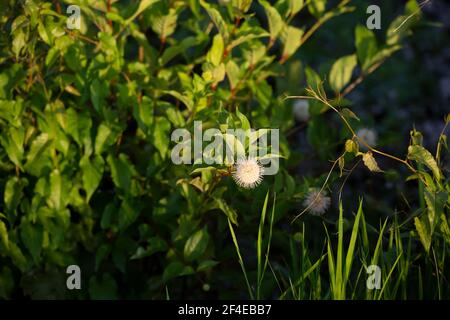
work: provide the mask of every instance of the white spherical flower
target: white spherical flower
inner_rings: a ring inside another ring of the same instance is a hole
[[[309,193],[307,195],[303,203],[304,206],[314,215],[323,215],[330,205],[331,200],[330,197],[326,196],[326,194],[324,191],[320,192],[320,190],[316,189],[311,189]]]
[[[359,139],[363,141],[368,145],[371,147],[375,146],[377,142],[377,134],[374,130],[366,128],[362,128],[358,130],[357,130],[356,134]],[[367,148],[363,143],[359,143],[361,149],[363,150],[367,150]]]
[[[309,101],[306,99],[299,99],[294,103],[293,108],[293,112],[295,117],[297,121],[304,122],[308,121],[310,117],[309,108]]]
[[[242,158],[238,160],[235,166],[236,168],[235,172],[233,173],[233,177],[236,183],[240,186],[244,188],[253,188],[260,184],[263,178],[264,168],[260,164],[255,158],[250,157],[248,158]]]

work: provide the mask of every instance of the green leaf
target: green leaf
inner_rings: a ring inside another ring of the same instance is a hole
[[[171,126],[169,121],[164,117],[157,117],[155,122],[154,133],[154,140],[153,142],[155,146],[159,152],[162,158],[165,159],[169,146],[167,142],[170,140],[170,133],[169,133]]]
[[[101,123],[98,129],[95,141],[95,154],[99,155],[103,152],[110,146],[115,143],[119,135],[118,129],[110,127],[109,125],[105,123]]]
[[[199,272],[204,271],[210,269],[218,264],[219,262],[212,260],[203,260],[205,261],[201,261],[198,266],[196,271]]]
[[[284,44],[284,46],[281,61],[283,62],[293,55],[300,46],[301,44],[301,39],[304,33],[305,32],[301,29],[292,26],[288,26],[283,29],[282,35],[282,40]]]
[[[449,223],[445,214],[443,214],[442,213],[441,218],[440,230],[447,244],[450,244],[450,228]]]
[[[36,264],[39,260],[40,254],[42,249],[43,239],[43,229],[41,225],[34,224],[28,223],[30,222],[26,222],[21,224],[20,233],[21,231],[21,237],[23,242],[25,246],[31,254]]]
[[[118,298],[118,287],[116,282],[110,274],[106,273],[98,277],[91,277],[89,281],[89,294],[91,299],[100,300],[109,300]]]
[[[120,154],[118,158],[117,158],[110,154],[107,158],[107,162],[111,170],[111,174],[114,184],[119,188],[126,192],[130,192],[132,179],[135,170],[128,158],[125,154]]]
[[[351,79],[352,73],[357,64],[357,59],[355,54],[345,56],[337,60],[333,65],[330,72],[330,87],[336,92],[340,92]]]
[[[213,43],[208,53],[207,52],[206,60],[211,63],[215,66],[217,66],[221,63],[223,55],[224,49],[224,45],[222,36],[220,34],[216,34],[213,39]]]
[[[127,25],[129,24],[138,16],[145,10],[153,4],[161,0],[141,0],[137,9],[134,14],[125,21],[125,25]]]
[[[362,67],[362,70],[365,71],[374,63],[374,58],[378,50],[376,37],[374,33],[366,27],[361,25],[357,25],[355,29],[355,44],[357,52],[358,59]]]
[[[148,257],[158,252],[163,252],[167,250],[168,249],[168,245],[167,244],[164,240],[159,237],[153,237],[148,240],[148,244],[146,248],[140,247],[139,247],[130,259],[132,260],[137,259],[141,259],[145,257]]]
[[[0,220],[0,239],[4,249],[7,251],[9,250],[9,237],[7,228],[4,222]]]
[[[176,277],[193,274],[194,272],[193,268],[185,265],[180,262],[176,261],[169,264],[165,269],[163,273],[163,282],[166,282],[171,279]]]
[[[210,63],[205,63],[203,66],[204,73],[203,71],[202,77],[207,81],[212,81],[213,83],[217,83],[222,81],[224,79],[225,75],[225,65],[222,63],[220,64],[216,67]]]
[[[180,54],[181,54],[185,55],[188,49],[195,46],[200,44],[201,42],[201,38],[199,37],[195,37],[191,36],[184,39],[178,43],[167,48],[161,56],[160,59],[160,63],[161,65],[165,65],[175,57]]]
[[[14,176],[10,178],[7,180],[4,191],[4,199],[5,209],[10,212],[14,212],[20,203],[21,200],[23,196],[23,192],[22,192],[24,185],[19,178],[18,178]]]
[[[289,6],[289,10],[288,12],[291,17],[298,13],[303,7],[304,5],[304,0],[288,0]]]
[[[59,170],[57,169],[56,169],[51,172],[50,177],[50,185],[51,191],[49,199],[50,201],[50,206],[56,210],[57,211],[58,211],[62,208],[63,202],[64,201],[66,200],[64,192],[65,187],[63,185],[63,179]]]
[[[248,11],[251,5],[253,0],[232,0],[233,6],[237,9],[242,13],[244,13]]]
[[[92,152],[92,143],[91,134],[92,120],[87,113],[80,113],[76,110],[72,108],[68,108],[66,112],[66,127],[64,128],[65,132],[73,138],[80,148],[85,147],[85,155],[89,156]],[[102,127],[102,124],[99,126]]]
[[[12,50],[16,57],[18,59],[23,52],[25,47],[26,47],[28,38],[26,34],[23,30],[22,28],[13,33]]]
[[[108,96],[109,90],[107,82],[96,79],[95,79],[90,86],[90,88],[91,100],[94,107],[97,112],[102,113],[105,102],[105,98]]]
[[[23,254],[21,250],[14,242],[10,242],[10,244],[9,253],[11,257],[13,262],[22,272],[26,271],[29,265],[28,261],[27,260]]]
[[[408,147],[408,159],[413,160],[428,167],[433,173],[434,176],[437,180],[441,180],[442,176],[441,172],[436,162],[436,161],[430,152],[423,147],[419,145],[413,145]]]
[[[95,271],[98,271],[102,261],[111,253],[111,245],[107,244],[102,244],[97,250],[95,256]]]
[[[424,191],[424,196],[428,211],[428,219],[431,231],[431,234],[433,234],[435,227],[438,222],[439,218],[444,212],[445,205],[449,195],[445,192],[433,192],[426,189]]]
[[[10,160],[17,166],[21,167],[21,163],[23,158],[24,153],[24,149],[23,145],[25,137],[25,133],[24,128],[18,128],[10,127],[9,130],[5,130],[5,131],[0,137],[0,141],[4,148]]]
[[[194,109],[194,105],[193,101],[189,98],[176,91],[172,90],[167,90],[163,92],[166,94],[168,94],[174,97],[182,102],[189,110],[193,110]]]
[[[99,185],[103,175],[104,167],[104,161],[102,157],[96,154],[92,161],[87,157],[83,157],[80,162],[80,169],[82,170],[82,174],[83,186],[86,192],[86,198],[88,203],[92,195]]]
[[[227,62],[226,67],[226,72],[230,86],[230,87],[232,90],[236,87],[239,82],[240,72],[239,66],[232,60],[231,59]]]
[[[206,249],[208,245],[209,239],[209,235],[206,228],[199,230],[191,236],[189,238],[186,242],[184,248],[184,257],[189,261],[197,259],[203,254]]]
[[[125,238],[122,237],[117,240],[114,245],[112,252],[112,260],[117,269],[121,271],[121,272],[125,274],[127,270],[126,271],[127,263],[127,247],[123,246],[126,245],[126,244],[124,240]]]
[[[171,8],[167,14],[155,14],[151,16],[151,27],[155,33],[157,33],[162,41],[163,41],[175,31],[177,24],[177,20],[178,14],[175,9]]]
[[[136,119],[143,130],[145,132],[151,128],[154,119],[153,116],[154,109],[153,108],[153,103],[151,99],[147,96],[143,96],[141,103],[136,103],[134,106],[134,110],[133,114],[135,118]]]
[[[249,46],[255,46],[260,45],[262,44],[254,41],[252,43],[250,40],[266,37],[270,37],[270,34],[262,30],[261,28],[254,27],[252,28],[246,28],[242,30],[239,30],[239,31],[233,40],[228,44],[226,48],[227,52],[229,52],[235,47],[240,45],[244,43],[248,43]],[[265,49],[264,45],[262,47]]]
[[[308,66],[305,69],[305,73],[308,86],[312,89],[317,92],[323,92],[323,87],[321,78],[317,72],[313,69]]]
[[[417,16],[410,18],[404,15],[401,15],[394,19],[394,21],[390,24],[386,34],[386,43],[388,46],[392,46],[400,44],[403,39],[412,34],[411,30],[411,26],[416,22]]]
[[[236,108],[236,114],[240,120],[241,122],[241,128],[244,130],[250,130],[251,128],[250,123],[246,116],[240,112],[238,108]]]
[[[49,45],[52,45],[52,34],[48,32],[47,31],[45,26],[43,22],[41,20],[38,24],[38,28],[37,28],[39,35],[44,42]]]
[[[0,298],[1,298],[5,300],[10,298],[12,292],[13,292],[15,285],[13,274],[9,267],[5,266],[0,270]]]
[[[427,253],[429,252],[431,245],[431,234],[427,223],[423,223],[418,217],[415,217],[414,220],[415,226],[419,236],[419,238]]]
[[[327,0],[311,0],[309,1],[308,2],[308,8],[309,12],[317,18],[318,18],[323,15],[324,11],[325,12]]]
[[[234,163],[234,159],[232,157],[237,154],[237,157],[241,157],[245,156],[245,150],[244,146],[240,140],[239,137],[233,134],[226,133],[221,136],[223,136],[223,140],[227,149],[225,149],[231,151],[231,153],[227,151],[226,150],[225,159],[225,164],[230,164]]]
[[[354,119],[358,121],[360,121],[359,117],[357,117],[355,113],[349,109],[347,108],[343,108],[340,113],[345,117],[348,119]]]
[[[34,139],[31,145],[30,150],[27,155],[27,161],[24,167],[27,171],[34,175],[39,175],[41,167],[46,164],[50,165],[50,162],[45,163],[47,159],[43,155],[44,153],[50,145],[52,141],[47,133],[42,133]]]
[[[416,1],[418,0],[408,0],[408,1],[405,6],[405,15],[417,15],[420,17],[422,14],[421,9],[421,5]],[[425,2],[424,4],[426,4]]]
[[[238,225],[237,219],[237,215],[236,211],[227,204],[223,199],[215,198],[214,200],[215,204],[217,207],[219,209],[228,217],[233,224]]]
[[[124,230],[133,223],[135,222],[141,212],[142,208],[142,205],[138,202],[137,201],[132,199],[126,198],[122,203],[119,212],[119,230],[123,231]]]
[[[278,36],[285,25],[283,20],[279,12],[266,1],[260,1],[260,2],[263,6],[265,10],[268,20],[270,35],[270,43],[273,43]]]
[[[226,46],[229,42],[229,33],[226,22],[225,22],[220,13],[220,12],[209,4],[202,0],[199,1],[202,6],[206,11],[221,35]]]

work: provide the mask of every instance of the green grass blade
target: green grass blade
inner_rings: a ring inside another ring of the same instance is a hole
[[[380,253],[382,249],[382,241],[384,233],[385,228],[388,220],[386,219],[380,231],[376,246],[372,259],[371,264],[374,265],[378,264],[378,260]]]
[[[349,246],[346,257],[345,270],[345,283],[348,280],[351,268],[354,255],[354,251],[356,243],[358,232],[359,227],[359,223],[362,213],[362,202],[361,200],[359,206],[358,210],[354,223],[350,240]]]
[[[386,286],[389,282],[389,280],[393,272],[401,257],[403,253],[401,251],[395,262],[390,270],[390,271],[383,284],[383,286],[378,296],[378,300],[380,300],[383,293],[386,287]]]
[[[256,298],[259,299],[260,297],[260,289],[262,281],[262,253],[263,231],[264,227],[267,208],[269,193],[269,191],[267,191],[261,215],[258,233],[257,246],[257,285]]]
[[[343,212],[342,203],[340,203],[339,205],[339,209],[338,232],[338,243],[336,263],[336,285],[338,289],[339,287],[339,294],[338,299],[342,299],[345,298],[345,285],[343,282],[343,252],[344,248],[343,247]]]
[[[367,226],[364,214],[362,214],[361,217],[361,235],[364,251],[365,254],[367,255],[369,252],[369,243],[367,230]]]
[[[254,300],[254,296],[250,285],[245,267],[240,251],[240,250],[231,221],[228,218],[228,223],[231,235],[232,235],[233,243],[234,243],[237,254],[238,255],[239,263],[243,272],[244,276],[247,286],[249,293],[251,299]]]
[[[270,247],[272,239],[272,235],[273,227],[275,212],[276,198],[276,194],[274,194],[274,197],[272,210],[270,218],[269,231],[269,235],[268,239],[267,248],[265,256],[265,260],[263,269],[261,277],[261,282],[264,277],[267,267],[269,260]]]
[[[336,297],[336,281],[335,266],[332,248],[330,239],[326,225],[325,228],[327,236],[327,251],[328,263],[331,288],[332,295],[335,299]]]
[[[311,266],[293,285],[291,282],[292,287],[294,288],[300,285],[304,280],[308,278],[310,274],[320,267],[321,262],[324,260],[327,255],[328,254],[325,254],[315,262],[314,265]],[[292,288],[288,288],[290,289],[285,290],[281,296],[280,295],[280,299],[283,299],[289,291],[290,290],[292,290]]]

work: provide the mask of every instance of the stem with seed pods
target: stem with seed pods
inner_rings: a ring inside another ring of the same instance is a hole
[[[316,92],[310,88],[307,88],[307,92],[311,94],[311,96],[289,96],[285,99],[293,99],[297,98],[308,99],[314,99],[319,101],[326,105],[339,115],[339,116],[351,133],[352,133],[353,139],[356,139],[366,147],[370,151],[377,154],[381,155],[399,162],[403,164],[411,171],[415,174],[417,173],[417,170],[413,167],[411,165],[407,160],[401,159],[395,156],[376,149],[367,144],[364,140],[359,138],[350,124],[347,120],[338,109],[329,103],[327,99]]]
[[[315,91],[309,87],[306,89],[310,96],[289,96],[284,99],[312,99],[317,100],[328,106],[331,109],[338,114],[341,119],[348,129],[352,134],[352,139],[358,140],[358,142],[363,144],[368,150],[372,152],[386,157],[399,162],[403,164],[411,171],[415,174],[417,174],[417,170],[413,167],[411,165],[407,160],[401,159],[395,156],[376,149],[367,144],[364,140],[359,138],[352,127],[348,121],[342,113],[328,101],[324,92],[322,96],[320,89],[318,87],[318,92]],[[345,152],[341,155],[334,161],[325,181],[322,186],[318,194],[312,203],[314,203],[319,195],[325,187],[337,163],[345,156]],[[296,220],[308,210],[311,206],[311,205],[306,208],[299,214],[295,216],[291,223],[292,223]],[[418,175],[418,178],[422,180],[422,176]]]

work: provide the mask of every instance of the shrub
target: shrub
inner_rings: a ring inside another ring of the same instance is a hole
[[[323,0],[233,1],[70,1],[8,0],[2,9],[0,95],[0,188],[3,199],[0,206],[0,298],[177,298],[184,297],[249,298],[344,298],[346,293],[358,298],[378,298],[417,297],[417,276],[426,298],[448,297],[449,291],[444,266],[449,257],[448,180],[440,162],[447,143],[442,131],[436,157],[423,147],[420,132],[413,130],[406,158],[382,151],[355,131],[357,127],[368,126],[355,114],[349,94],[400,48],[419,20],[421,10],[415,0],[408,1],[402,15],[393,20],[388,29],[375,33],[365,27],[365,2],[357,5],[345,0],[335,4]],[[195,121],[202,121],[203,128],[234,129],[280,129],[280,169],[275,176],[265,176],[258,186],[235,179],[247,189],[238,186],[232,176],[234,165],[175,165],[171,159],[173,130],[183,128],[193,133]],[[397,180],[414,179],[411,213],[401,222],[396,215],[378,229],[365,220],[361,203],[353,225],[335,205],[339,195],[330,187],[346,181],[354,165],[362,161],[371,172],[388,170],[378,162],[383,158],[394,161],[382,163],[398,171]],[[308,195],[325,193],[328,188],[334,203],[327,212],[340,212],[337,224],[338,240],[318,223],[321,219],[332,229],[334,216],[308,217]],[[344,38],[336,31],[336,53],[325,43],[316,43],[315,32],[335,20],[358,14],[361,18],[355,28],[343,24]],[[387,284],[381,293],[367,293],[361,276],[370,261],[383,266],[383,276]],[[82,272],[82,290],[68,291],[65,286],[67,265],[80,265]],[[79,5],[82,15],[80,30],[68,29],[66,9],[69,4]],[[294,133],[305,128],[311,154],[295,148]],[[344,232],[353,226],[347,258],[358,255],[350,274],[351,260],[343,262]],[[309,156],[321,164],[303,176],[296,171]],[[431,279],[439,287],[427,288],[424,279]],[[309,101],[301,107],[294,107],[296,99]],[[236,263],[236,248],[241,266]]]

